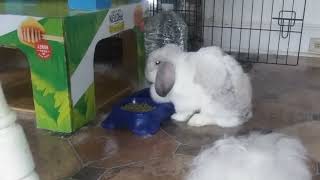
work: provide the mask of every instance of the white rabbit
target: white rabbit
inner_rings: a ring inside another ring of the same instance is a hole
[[[147,61],[145,72],[147,80],[152,83],[150,90],[152,98],[158,102],[171,102],[175,105],[176,112],[171,118],[177,121],[185,121],[189,120],[188,124],[192,126],[217,125],[223,127],[232,127],[237,126],[247,121],[252,116],[251,109],[251,99],[252,93],[250,80],[247,74],[245,74],[241,66],[230,56],[226,54],[218,47],[210,47],[202,48],[197,52],[183,52],[177,45],[169,44],[151,53]]]
[[[306,149],[298,139],[292,138],[282,134],[276,133],[265,134],[256,133],[252,133],[247,136],[235,137],[230,137],[218,140],[214,144],[214,145],[204,150],[194,159],[189,173],[185,179],[188,180],[311,180],[312,178],[311,168],[307,164],[309,161]]]

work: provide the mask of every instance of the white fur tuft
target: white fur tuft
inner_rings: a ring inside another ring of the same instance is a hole
[[[277,133],[272,133],[264,135],[256,133],[253,133],[248,136],[235,137],[231,137],[219,140],[211,147],[200,153],[194,160],[189,174],[186,178],[186,180],[311,180],[312,178],[310,170],[309,170],[306,162],[307,158],[305,149],[299,140]]]

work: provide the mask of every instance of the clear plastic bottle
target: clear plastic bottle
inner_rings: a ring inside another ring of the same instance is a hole
[[[162,12],[154,16],[147,18],[145,25],[145,43],[146,55],[147,57],[153,51],[164,46],[165,45],[171,43],[176,44],[183,49],[186,50],[187,48],[188,32],[187,25],[181,17],[173,11],[175,5],[171,4],[162,4]]]

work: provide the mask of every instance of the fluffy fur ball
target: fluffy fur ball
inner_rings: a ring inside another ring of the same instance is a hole
[[[250,135],[238,137],[230,137],[219,140],[214,143],[213,146],[200,153],[194,160],[190,172],[186,178],[186,180],[311,180],[312,178],[311,173],[306,162],[307,158],[305,149],[299,140],[277,133],[264,134],[252,133]]]

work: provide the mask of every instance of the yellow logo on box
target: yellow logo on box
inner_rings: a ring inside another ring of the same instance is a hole
[[[125,25],[124,22],[120,22],[122,23],[113,24],[115,25],[110,25],[109,29],[110,33],[116,33],[121,31],[124,30]]]

